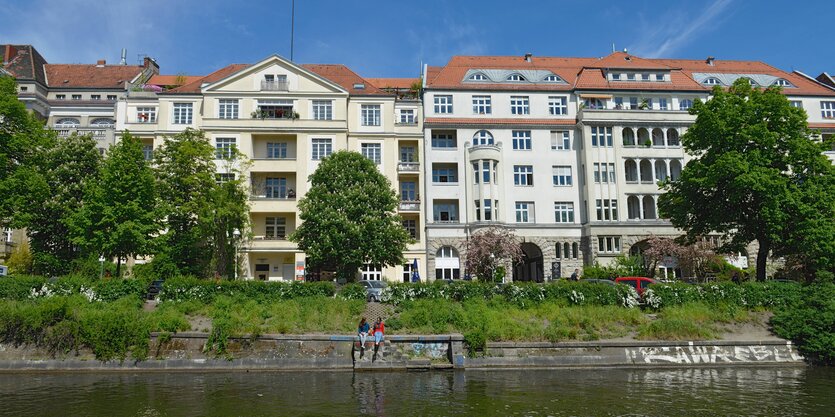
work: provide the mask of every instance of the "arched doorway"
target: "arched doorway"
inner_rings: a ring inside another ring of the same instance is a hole
[[[521,243],[523,255],[521,262],[514,266],[514,270],[513,281],[523,281],[544,282],[544,265],[542,251],[537,245],[529,242]]]

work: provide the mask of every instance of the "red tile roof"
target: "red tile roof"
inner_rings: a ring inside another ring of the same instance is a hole
[[[78,64],[45,64],[44,68],[46,72],[48,84],[51,88],[95,88],[118,89],[124,88],[126,83],[132,80],[144,70],[143,66],[112,65]]]
[[[827,89],[819,84],[800,75],[783,71],[761,62],[753,61],[739,61],[713,60],[711,65],[704,60],[662,59],[645,59],[619,51],[602,58],[582,58],[532,57],[529,62],[520,56],[455,56],[443,67],[429,67],[427,71],[427,87],[431,89],[554,91],[578,89],[655,91],[659,90],[708,92],[712,87],[702,85],[694,79],[694,73],[765,74],[788,80],[795,87],[783,89],[787,95],[835,95],[835,91]],[[533,70],[548,70],[559,76],[569,84],[499,83],[484,83],[462,82],[468,71],[478,69]],[[641,70],[653,70],[670,73],[671,82],[607,81],[603,71],[609,68]]]
[[[145,83],[150,85],[165,86],[169,86],[178,85],[178,81],[180,85],[184,85],[202,78],[202,76],[168,75],[160,75],[158,74],[153,76]],[[178,79],[179,77],[184,77],[180,80]]]
[[[205,76],[199,77],[181,86],[164,92],[159,94],[189,94],[200,93],[203,83],[212,83],[223,79],[250,66],[250,64],[231,64]]]
[[[313,72],[339,85],[348,91],[350,95],[356,95],[365,96],[369,95],[384,96],[390,96],[394,94],[382,90],[342,64],[302,64],[301,66],[309,71]],[[354,88],[358,84],[362,84],[365,88]]]
[[[576,124],[578,122],[574,119],[556,119],[508,118],[455,118],[435,117],[425,119],[423,124],[428,125],[434,124],[439,125],[453,124],[456,125],[550,125],[567,126]]]
[[[384,89],[402,89],[409,90],[413,84],[420,82],[420,78],[365,78],[368,82],[379,88]]]
[[[43,67],[47,62],[33,46],[29,45],[18,45],[4,44],[0,46],[3,56],[3,68],[16,78],[22,80],[30,80],[39,82],[46,86],[46,78]]]

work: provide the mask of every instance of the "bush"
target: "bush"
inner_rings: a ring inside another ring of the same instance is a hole
[[[797,344],[799,350],[810,362],[831,365],[835,365],[835,284],[829,283],[821,283],[805,287],[801,297],[794,302],[779,308],[771,320],[774,332],[779,336],[790,339]]]
[[[350,283],[342,286],[339,290],[337,294],[338,297],[345,300],[361,300],[365,301],[367,298],[367,293],[365,288],[363,285],[356,283]]]
[[[294,282],[290,283],[280,282],[248,281],[223,281],[217,282],[197,279],[192,277],[179,277],[166,280],[158,299],[164,301],[180,301],[197,300],[208,304],[221,295],[233,297],[241,296],[247,299],[266,301],[285,300],[297,298],[319,296],[333,297],[335,293],[335,288],[332,282]]]
[[[693,285],[680,283],[668,284],[653,284],[644,294],[644,299],[648,307],[657,310],[667,307],[681,305],[694,302],[703,302],[710,305],[731,304],[751,309],[773,309],[795,303],[802,295],[803,286],[796,283],[772,282],[761,283],[755,282],[747,282],[740,285],[729,282],[720,282],[707,284]]]

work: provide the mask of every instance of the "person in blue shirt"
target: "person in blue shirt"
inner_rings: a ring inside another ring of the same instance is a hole
[[[365,346],[368,335],[370,331],[370,326],[367,322],[365,317],[363,317],[360,322],[358,326],[358,335],[360,340],[361,358],[364,353]]]

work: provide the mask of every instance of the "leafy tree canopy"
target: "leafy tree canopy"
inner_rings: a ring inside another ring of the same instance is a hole
[[[316,170],[310,177],[310,189],[299,202],[299,216],[303,222],[290,237],[306,253],[308,268],[334,268],[340,277],[350,281],[354,279],[357,271],[363,264],[390,266],[405,262],[402,253],[412,240],[395,211],[398,204],[398,199],[388,180],[372,162],[357,152],[339,151],[323,159]]]
[[[808,129],[805,111],[792,106],[778,88],[755,89],[745,80],[739,80],[726,91],[718,87],[714,88],[711,99],[703,103],[697,101],[691,111],[698,118],[681,139],[687,152],[694,157],[683,169],[680,180],[664,184],[665,192],[658,201],[661,215],[670,219],[675,226],[683,229],[691,240],[715,232],[723,233],[728,238],[718,250],[723,251],[740,250],[753,240],[758,240],[757,279],[764,280],[767,257],[772,250],[779,255],[801,250],[798,245],[806,232],[819,231],[826,243],[814,257],[833,258],[835,252],[829,252],[835,237],[835,189],[833,185],[833,168],[822,152],[830,146]]]
[[[467,242],[465,264],[467,272],[485,281],[498,280],[502,278],[496,276],[496,271],[506,262],[517,263],[524,257],[518,238],[510,231],[506,229],[491,227],[475,232]]]

